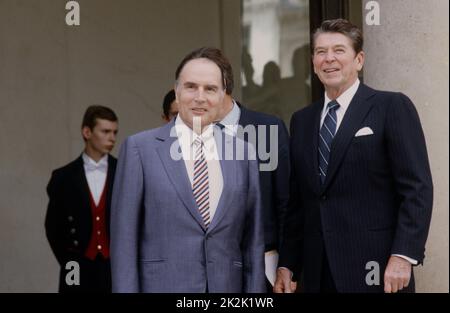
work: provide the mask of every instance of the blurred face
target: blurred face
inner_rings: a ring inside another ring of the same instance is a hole
[[[178,106],[179,115],[188,126],[196,131],[193,121],[197,117],[200,121],[202,129],[208,125],[219,119],[220,110],[225,93],[222,81],[221,69],[213,62],[204,58],[199,58],[187,62],[180,73],[175,89]]]
[[[178,113],[178,105],[176,101],[173,101],[171,104],[169,114],[169,118],[171,119],[177,115]]]
[[[313,59],[314,71],[320,80],[324,85],[329,97],[334,99],[347,90],[356,80],[358,76],[358,72],[362,69],[364,61],[364,53],[360,52],[356,54],[352,45],[351,39],[340,33],[321,33],[316,39],[313,54]]]
[[[83,127],[82,132],[83,136],[86,141],[86,151],[91,157],[102,156],[111,152],[114,147],[116,141],[116,137],[118,130],[118,123],[103,119],[97,119],[96,124],[92,130],[88,127]]]
[[[167,116],[163,114],[162,115],[162,119],[167,123],[171,121],[178,113],[178,105],[176,101],[173,101],[170,106],[169,115]]]

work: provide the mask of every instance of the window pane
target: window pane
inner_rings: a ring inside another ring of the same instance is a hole
[[[250,109],[275,115],[281,118],[288,124],[292,113],[309,104],[311,100],[310,66],[309,29],[309,0],[243,0],[242,31],[243,44],[242,61],[243,103]]]

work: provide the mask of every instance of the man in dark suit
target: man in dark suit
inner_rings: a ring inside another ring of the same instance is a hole
[[[381,292],[414,291],[414,279],[412,273],[412,265],[422,264],[432,211],[433,187],[424,136],[416,109],[408,97],[400,93],[377,91],[359,82],[358,75],[364,64],[363,40],[361,30],[344,19],[324,21],[313,37],[313,58],[314,70],[325,87],[325,94],[323,99],[295,113],[291,121],[291,196],[286,221],[275,288],[276,292],[291,292],[295,286],[290,278],[303,276],[302,288],[307,292]]]
[[[286,211],[289,197],[289,136],[284,122],[277,117],[247,109],[227,94],[224,98],[223,108],[221,114],[220,127],[226,132],[233,136],[239,136],[253,144],[257,152],[259,167],[259,173],[264,223],[266,273],[268,290],[272,290],[275,277],[275,270],[278,259],[278,253],[281,234],[283,217]]]
[[[118,129],[118,120],[116,114],[109,108],[97,105],[88,107],[85,113],[82,125],[82,135],[85,142],[85,149],[81,156],[74,161],[63,167],[53,171],[47,190],[49,201],[45,224],[46,234],[52,250],[61,267],[60,271],[59,292],[111,292],[111,274],[109,256],[109,223],[111,196],[116,165],[116,159],[109,154],[114,146]],[[66,267],[67,262],[76,261],[79,266],[79,285],[66,280],[69,271]]]

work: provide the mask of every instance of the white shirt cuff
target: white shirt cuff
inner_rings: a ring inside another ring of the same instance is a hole
[[[393,254],[393,256],[396,256],[404,259],[411,263],[413,265],[417,265],[418,263],[418,261],[416,260],[403,255],[397,254]]]

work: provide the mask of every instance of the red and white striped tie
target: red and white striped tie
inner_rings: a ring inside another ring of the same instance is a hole
[[[203,143],[200,137],[197,137],[194,142],[195,154],[194,171],[193,186],[193,190],[194,198],[197,204],[200,213],[203,219],[205,227],[208,228],[210,221],[209,194],[209,185],[208,168],[203,149]]]

